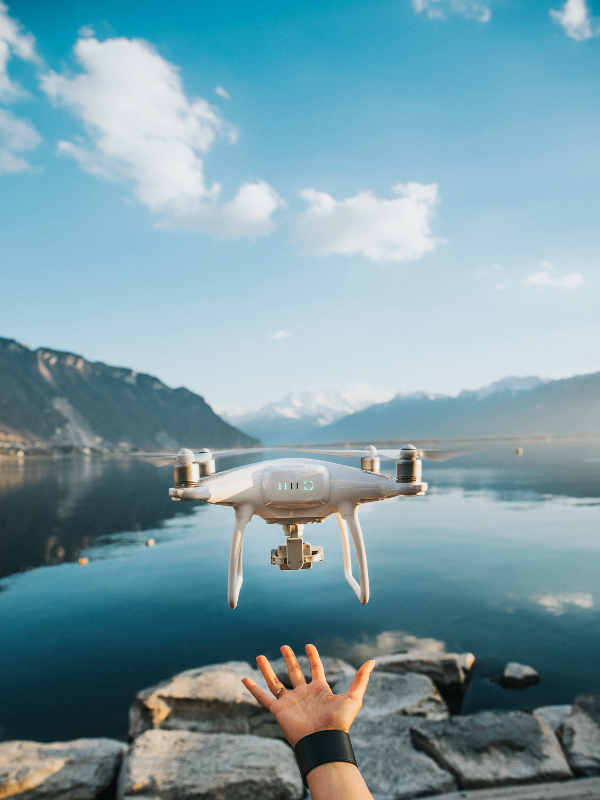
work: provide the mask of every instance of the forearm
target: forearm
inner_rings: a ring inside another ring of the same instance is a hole
[[[364,780],[357,767],[353,764],[345,762],[333,762],[318,766],[310,771],[307,776],[307,780],[312,800],[373,800]]]

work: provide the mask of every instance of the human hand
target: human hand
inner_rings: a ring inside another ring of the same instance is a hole
[[[250,678],[244,678],[243,683],[260,704],[273,713],[292,748],[302,738],[312,733],[324,730],[341,730],[347,732],[362,705],[362,701],[375,661],[367,661],[356,673],[353,683],[344,695],[334,695],[327,682],[323,666],[316,647],[309,643],[305,648],[310,666],[312,680],[308,685],[294,653],[288,645],[281,648],[293,689],[287,690],[276,676],[267,658],[261,655],[257,657],[257,663],[274,698],[267,694]]]

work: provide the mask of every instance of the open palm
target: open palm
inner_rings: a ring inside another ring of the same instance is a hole
[[[308,643],[305,648],[309,661],[312,681],[307,684],[292,648],[285,646],[281,648],[293,689],[287,690],[276,676],[267,658],[263,656],[257,657],[257,663],[274,697],[266,693],[250,678],[244,678],[243,683],[261,705],[272,712],[290,744],[294,747],[301,738],[315,732],[325,730],[341,730],[347,732],[360,708],[374,662],[367,662],[358,670],[351,686],[344,695],[335,695],[327,683],[323,666],[316,647]]]

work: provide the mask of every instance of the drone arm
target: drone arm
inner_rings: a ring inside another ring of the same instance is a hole
[[[231,609],[234,609],[237,605],[239,594],[243,580],[242,559],[243,538],[246,525],[252,517],[254,509],[246,503],[235,507],[235,521],[231,544],[228,577],[228,603]]]
[[[361,529],[357,513],[357,507],[343,505],[336,514],[341,537],[344,563],[344,573],[346,579],[362,604],[367,604],[370,595],[368,571],[366,553]],[[359,572],[359,584],[352,575],[351,556],[349,542],[348,529],[352,537],[357,557]]]

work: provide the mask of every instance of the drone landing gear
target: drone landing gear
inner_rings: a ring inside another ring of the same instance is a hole
[[[336,516],[341,537],[342,545],[345,577],[362,604],[367,604],[370,594],[367,561],[365,547],[356,507],[347,506],[340,509]],[[359,571],[359,583],[353,578],[348,530],[352,537],[356,553]]]
[[[317,547],[313,548],[308,542],[303,542],[302,535],[304,524],[292,524],[283,526],[287,535],[286,544],[280,546],[276,549],[271,549],[271,563],[278,566],[280,570],[291,570],[308,569],[312,568],[312,564],[323,560],[323,547]]]

